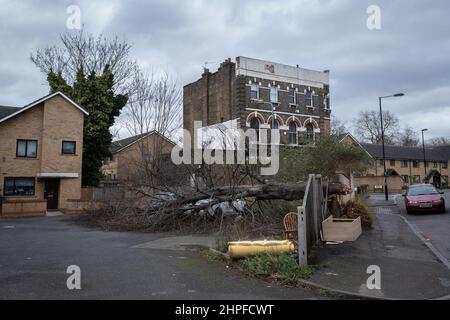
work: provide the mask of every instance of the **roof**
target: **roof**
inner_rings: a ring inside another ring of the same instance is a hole
[[[399,146],[385,145],[385,158],[389,160],[423,160],[423,149],[420,147],[409,147]],[[425,148],[426,157],[427,161],[444,161],[446,162],[450,160],[450,146],[440,146],[442,147]],[[361,144],[373,158],[378,159],[383,159],[382,145],[362,143]]]
[[[112,154],[115,154],[132,145],[142,139],[153,134],[157,134],[168,142],[174,145],[175,145],[175,143],[160,133],[154,130],[149,132],[141,134],[140,134],[112,142],[111,145],[110,150]]]
[[[355,143],[353,144],[355,144],[361,148],[371,157],[373,157],[372,154],[370,154],[366,148],[364,148],[361,144],[352,134],[348,132],[349,133],[344,133],[337,136],[337,138],[339,142],[343,142],[347,136],[348,137]]]
[[[1,119],[10,115],[16,112],[22,108],[7,106],[0,106],[0,119]]]
[[[20,108],[8,107],[0,107],[0,123],[5,121],[37,105],[58,95],[62,97],[86,115],[90,114],[87,111],[72,100],[61,92],[56,92],[45,96],[26,105]]]

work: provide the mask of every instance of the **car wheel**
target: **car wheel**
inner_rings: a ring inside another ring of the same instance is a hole
[[[408,215],[412,215],[412,211],[411,211],[407,209],[406,208],[406,212]]]
[[[444,202],[441,209],[441,213],[446,213],[446,209],[445,202]]]

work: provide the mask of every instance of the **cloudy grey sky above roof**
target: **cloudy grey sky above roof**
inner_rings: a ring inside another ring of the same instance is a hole
[[[429,136],[450,136],[450,15],[450,2],[446,0],[399,0],[381,1],[349,0],[287,0],[283,1],[231,0],[202,0],[120,1],[116,0],[78,1],[7,1],[0,0],[0,105],[13,105],[20,106],[48,93],[45,77],[30,61],[29,56],[35,49],[58,43],[58,34],[66,31],[66,7],[74,3],[81,8],[82,22],[86,30],[95,34],[101,33],[123,37],[133,44],[133,54],[143,69],[167,69],[185,84],[199,78],[205,61],[212,62],[208,67],[214,71],[220,62],[229,57],[233,59],[240,55],[320,70],[330,69],[333,114],[350,125],[358,110],[378,109],[378,96],[404,91],[406,97],[384,100],[384,108],[393,111],[400,119],[403,125],[407,124],[416,129],[429,128]],[[381,9],[381,30],[369,30],[366,25],[368,5],[377,4]]]

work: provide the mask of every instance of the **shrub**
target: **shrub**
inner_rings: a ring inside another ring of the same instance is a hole
[[[347,218],[354,219],[358,217],[361,217],[362,228],[371,229],[374,220],[373,215],[368,206],[366,200],[360,197],[356,197],[355,199],[350,201],[344,206],[343,213],[343,218]]]
[[[306,279],[310,277],[314,271],[314,269],[310,267],[300,267],[297,263],[290,255],[285,253],[281,254],[273,254],[263,253],[258,255],[245,258],[242,262],[243,269],[250,275],[254,277],[259,276],[271,277],[286,285],[296,285],[299,279]]]

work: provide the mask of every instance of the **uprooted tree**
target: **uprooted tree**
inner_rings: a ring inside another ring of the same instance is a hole
[[[139,223],[158,230],[162,230],[176,226],[182,221],[192,221],[195,226],[200,220],[218,221],[224,219],[223,215],[218,214],[210,208],[216,208],[222,203],[227,203],[233,208],[237,200],[244,200],[246,204],[245,209],[240,211],[241,215],[250,217],[254,220],[255,216],[265,217],[264,204],[279,200],[291,202],[303,199],[307,183],[307,177],[309,173],[318,173],[328,177],[338,172],[348,172],[364,170],[368,162],[367,154],[357,146],[341,143],[333,137],[325,137],[318,140],[315,147],[295,148],[286,146],[280,148],[280,169],[277,175],[268,177],[259,175],[261,165],[252,164],[216,165],[183,165],[175,166],[170,160],[157,162],[155,167],[150,162],[156,163],[157,159],[151,158],[144,162],[147,173],[150,167],[154,179],[129,181],[129,186],[139,194],[153,203],[133,213]],[[328,183],[327,194],[345,194],[350,192],[349,188],[338,183]],[[172,180],[174,174],[176,178],[177,184],[168,184],[163,182]],[[116,211],[120,216],[125,210],[121,209]],[[169,192],[172,197],[165,197]],[[126,220],[130,222],[130,214]]]

